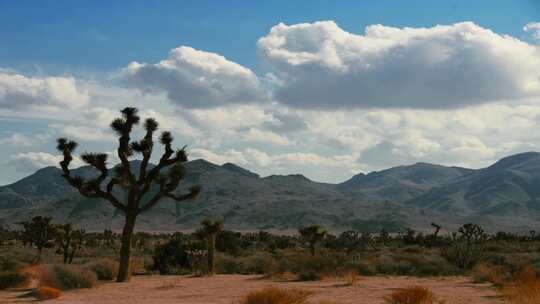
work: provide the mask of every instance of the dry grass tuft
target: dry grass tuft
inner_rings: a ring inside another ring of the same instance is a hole
[[[523,269],[516,278],[515,282],[509,285],[502,290],[507,299],[513,304],[536,304],[540,303],[540,281],[537,277],[536,272],[532,266],[528,266]]]
[[[351,271],[347,273],[346,273],[344,277],[345,281],[348,286],[356,286],[360,280],[360,275],[355,271]]]
[[[58,289],[50,287],[42,286],[37,289],[35,295],[37,299],[43,301],[57,298],[61,296],[61,291]]]
[[[95,273],[76,265],[51,265],[43,267],[40,280],[40,286],[45,286],[57,288],[61,290],[65,290],[81,288],[93,288],[97,283],[97,277]]]
[[[472,271],[472,275],[474,283],[482,283],[489,282],[497,286],[503,286],[505,279],[504,273],[501,267],[496,266],[484,263],[479,263]]]
[[[305,290],[297,289],[283,289],[275,287],[268,287],[257,291],[253,291],[249,293],[242,298],[238,304],[302,304],[306,303],[307,298],[313,293]]]
[[[391,295],[385,298],[387,304],[434,304],[434,298],[433,294],[429,289],[418,286],[413,287],[405,288],[393,292]]]

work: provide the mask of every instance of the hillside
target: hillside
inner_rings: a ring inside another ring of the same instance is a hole
[[[532,152],[507,157],[486,168],[477,170],[420,163],[408,166],[401,166],[367,174],[358,174],[342,184],[317,183],[301,175],[275,175],[264,177],[231,163],[218,165],[200,159],[186,163],[187,175],[183,188],[193,184],[203,185],[203,191],[197,199],[188,203],[177,204],[169,200],[163,200],[157,207],[142,215],[138,223],[138,229],[156,231],[196,228],[202,218],[213,215],[222,216],[229,228],[246,230],[263,229],[290,231],[307,224],[318,223],[336,231],[350,229],[377,231],[383,226],[392,231],[398,231],[408,227],[427,231],[430,221],[436,221],[449,229],[469,221],[480,223],[490,230],[532,230],[540,224],[540,154]],[[123,219],[108,203],[82,198],[62,179],[60,169],[49,166],[13,184],[0,187],[0,223],[11,224],[36,215],[49,215],[61,222],[72,222],[91,230],[100,230],[105,228],[120,229]],[[94,173],[87,167],[74,169],[74,174],[86,176]],[[117,197],[122,197],[123,193],[116,192]],[[136,168],[139,162],[133,161]]]

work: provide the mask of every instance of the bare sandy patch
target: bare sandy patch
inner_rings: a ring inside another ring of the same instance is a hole
[[[355,286],[348,286],[345,282],[338,279],[312,282],[281,282],[264,279],[259,276],[235,275],[217,275],[213,277],[165,276],[147,276],[133,277],[129,283],[105,283],[96,288],[67,291],[58,299],[47,301],[47,303],[115,304],[120,303],[140,304],[157,303],[161,304],[170,303],[195,304],[233,304],[243,295],[250,291],[269,286],[274,286],[284,288],[300,288],[314,292],[307,302],[316,304],[323,300],[330,300],[343,304],[381,304],[385,302],[383,298],[398,288],[421,286],[429,288],[439,300],[444,300],[448,304],[494,304],[505,303],[498,292],[488,284],[473,284],[469,278],[460,277],[427,278],[405,277],[388,277],[384,276],[362,277]],[[26,303],[35,299],[22,297],[24,291],[1,291],[0,296],[0,303]]]

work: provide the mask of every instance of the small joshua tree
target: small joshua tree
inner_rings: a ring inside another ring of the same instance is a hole
[[[37,216],[31,220],[18,223],[24,227],[20,235],[21,241],[26,245],[30,245],[35,247],[38,252],[36,257],[33,263],[40,263],[43,249],[48,248],[54,247],[54,241],[56,237],[57,233],[56,226],[51,223],[52,219],[51,217],[47,217]]]
[[[75,256],[81,249],[83,245],[85,236],[85,231],[82,229],[73,229],[72,225],[68,223],[68,224],[57,225],[57,230],[56,239],[58,248],[57,253],[63,255],[63,264],[71,264]]]
[[[315,250],[317,243],[321,242],[326,237],[328,233],[325,229],[318,225],[312,225],[299,229],[299,233],[302,239],[306,241],[308,243],[310,250],[311,255],[315,256]]]
[[[216,235],[223,230],[223,221],[219,219],[215,220],[208,219],[204,219],[201,223],[203,232],[204,232],[207,238],[208,244],[208,273],[212,276],[215,272],[215,251]]]
[[[165,131],[161,133],[160,141],[164,148],[164,152],[156,166],[147,171],[154,145],[154,134],[158,128],[158,123],[154,118],[145,119],[144,127],[146,132],[144,138],[138,141],[132,141],[130,136],[134,126],[140,122],[137,108],[127,107],[121,110],[122,117],[114,119],[110,126],[119,138],[117,152],[118,157],[121,163],[115,167],[114,176],[109,176],[109,171],[107,167],[107,153],[85,153],[81,155],[82,160],[99,171],[99,175],[95,178],[85,180],[80,177],[72,175],[69,168],[77,143],[63,138],[58,139],[57,149],[63,154],[63,159],[60,163],[64,177],[70,185],[77,189],[81,195],[86,197],[104,199],[124,214],[125,221],[122,233],[120,255],[120,262],[117,282],[126,282],[129,278],[129,266],[132,237],[137,216],[156,206],[162,199],[169,198],[178,201],[184,201],[196,197],[200,191],[200,187],[192,186],[187,193],[180,195],[174,193],[186,173],[183,164],[188,161],[185,147],[175,151],[171,146],[173,138],[170,132]],[[139,171],[135,172],[132,168],[129,160],[133,153],[138,153],[142,155]],[[113,190],[115,186],[120,187],[127,193],[123,202],[117,198]]]

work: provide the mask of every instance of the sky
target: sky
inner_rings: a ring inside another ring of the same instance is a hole
[[[179,147],[187,145],[191,159],[203,158],[217,164],[231,162],[263,175],[300,173],[318,182],[343,182],[355,174],[422,162],[477,168],[486,167],[504,156],[527,151],[540,151],[540,2],[534,0],[502,1],[236,1],[55,1],[45,2],[0,0],[0,169],[0,185],[11,183],[45,166],[57,165],[60,158],[55,148],[56,137],[68,137],[80,143],[78,151],[104,151],[111,154],[111,164],[115,163],[116,140],[108,125],[122,107],[137,106],[143,118],[156,117],[161,128],[172,132]],[[76,158],[75,166],[84,164]]]

